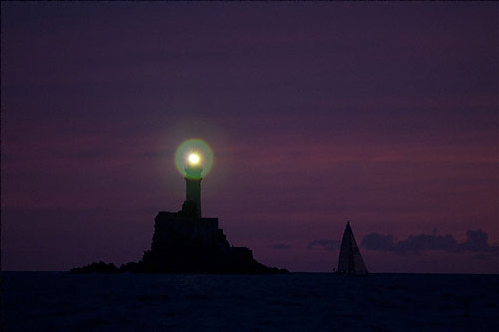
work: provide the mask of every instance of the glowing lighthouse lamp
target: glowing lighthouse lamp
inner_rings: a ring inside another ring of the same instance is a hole
[[[188,158],[188,161],[190,165],[195,165],[199,164],[200,160],[200,159],[199,155],[195,153],[191,153]]]

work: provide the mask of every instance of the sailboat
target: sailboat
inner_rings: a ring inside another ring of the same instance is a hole
[[[368,273],[366,266],[363,260],[358,247],[355,240],[352,230],[350,226],[350,222],[348,220],[343,236],[340,251],[338,265],[336,273],[338,274],[357,275],[367,275]]]

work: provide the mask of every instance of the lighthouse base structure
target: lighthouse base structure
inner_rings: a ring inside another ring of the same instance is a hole
[[[279,272],[279,270],[269,268],[255,260],[250,249],[243,247],[231,247],[222,229],[218,229],[218,218],[194,218],[177,213],[159,212],[155,220],[155,229],[152,242],[151,249],[145,252],[140,263],[142,272],[177,273],[264,273]]]
[[[197,217],[196,205],[188,201],[184,203],[182,211],[176,213],[166,212],[159,212],[155,219],[154,233],[150,250],[145,251],[142,260],[137,263],[130,263],[121,267],[121,269],[134,272],[157,273],[232,273],[251,274],[274,273],[284,273],[288,271],[276,268],[270,268],[256,261],[250,249],[245,247],[234,247],[230,245],[222,229],[218,228],[218,218],[201,218]]]

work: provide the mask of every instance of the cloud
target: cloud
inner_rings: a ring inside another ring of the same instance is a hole
[[[475,252],[490,252],[497,251],[499,248],[498,246],[488,246],[488,237],[487,233],[486,233],[481,230],[472,231],[474,230],[468,230],[466,233],[467,240],[459,246],[461,250],[467,250]]]
[[[494,245],[490,246],[488,243],[488,237],[487,233],[481,230],[468,230],[466,233],[466,241],[459,244],[451,234],[439,235],[435,229],[431,234],[425,234],[411,235],[405,240],[396,241],[391,234],[387,235],[376,233],[371,233],[365,236],[362,241],[362,246],[368,250],[389,251],[400,253],[417,253],[428,250],[441,250],[449,252],[456,252],[467,251],[481,253],[495,252],[499,251],[499,247]]]
[[[283,243],[276,243],[271,246],[272,249],[281,250],[289,249],[291,246],[287,244]]]
[[[319,239],[311,242],[307,245],[307,249],[309,250],[320,249],[329,251],[333,251],[339,249],[339,241],[333,240],[323,239]]]

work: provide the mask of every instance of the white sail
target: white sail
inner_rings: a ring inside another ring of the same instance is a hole
[[[340,249],[339,260],[338,264],[337,273],[341,274],[362,275],[368,274],[368,272],[357,245],[349,222],[348,221],[344,232]]]

